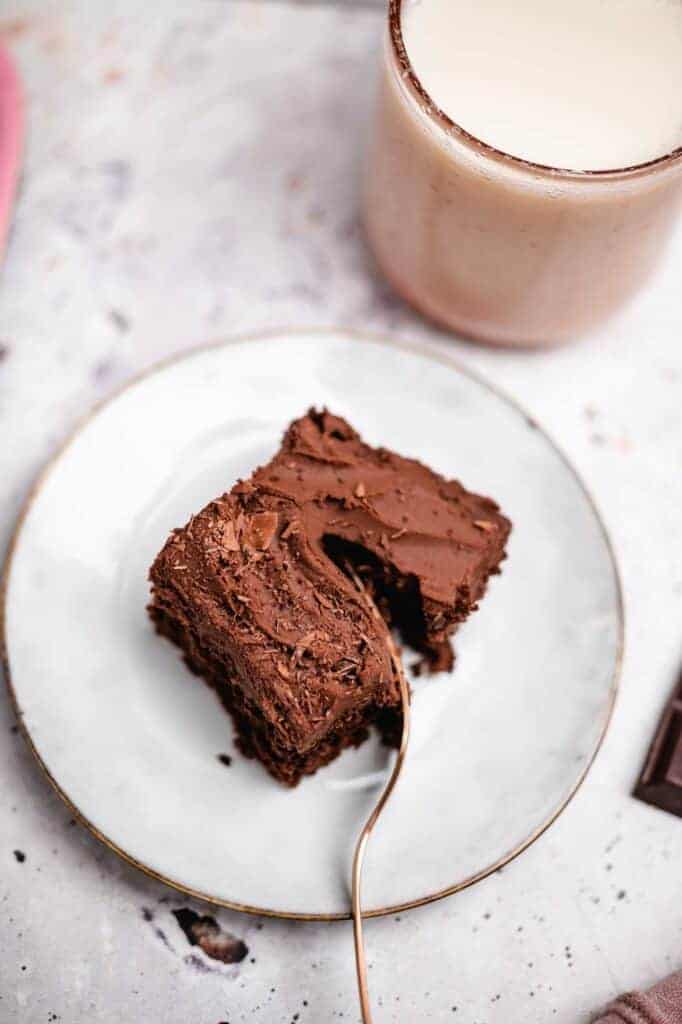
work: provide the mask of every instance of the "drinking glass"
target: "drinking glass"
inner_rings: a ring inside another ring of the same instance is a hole
[[[439,109],[423,87],[411,64],[402,35],[401,16],[405,0],[391,0],[370,150],[364,202],[364,218],[369,241],[381,269],[399,293],[423,313],[458,333],[483,341],[506,345],[537,346],[567,342],[601,323],[622,306],[647,279],[661,257],[672,230],[682,197],[682,147],[638,166],[595,171],[578,171],[542,165],[505,153],[473,136],[456,123],[457,111]]]

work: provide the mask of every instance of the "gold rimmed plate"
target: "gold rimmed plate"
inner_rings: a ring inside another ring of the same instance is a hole
[[[87,419],[48,467],[24,510],[6,566],[4,586],[4,652],[10,691],[35,755],[63,798],[97,836],[136,866],[178,888],[239,910],[302,918],[348,917],[350,861],[355,837],[387,774],[387,752],[373,740],[289,791],[234,749],[231,726],[212,692],[186,670],[174,647],[154,635],[145,613],[148,567],[168,532],[271,455],[286,424],[312,404],[328,406],[351,421],[369,441],[421,459],[442,473],[495,498],[515,523],[504,571],[457,637],[457,663],[453,674],[413,681],[413,733],[401,779],[372,840],[365,869],[363,904],[370,914],[387,913],[442,897],[475,882],[519,854],[556,818],[583,780],[607,728],[615,694],[623,631],[619,581],[607,535],[582,483],[550,440],[516,405],[442,354],[427,348],[341,331],[285,331],[193,350],[134,381]]]

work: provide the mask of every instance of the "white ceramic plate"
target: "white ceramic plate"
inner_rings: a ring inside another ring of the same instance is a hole
[[[582,780],[603,737],[614,699],[622,626],[618,577],[604,529],[580,481],[545,435],[513,404],[453,363],[424,349],[338,332],[293,332],[192,351],[134,382],[89,418],[47,470],[24,513],[6,572],[5,650],[16,707],[41,763],[61,793],[101,838],[139,866],[175,886],[233,906],[290,916],[346,916],[349,866],[354,839],[373,801],[389,755],[373,740],[289,791],[233,748],[231,724],[211,691],[187,671],[173,645],[155,636],[146,615],[148,567],[168,532],[271,455],[286,424],[315,402],[346,416],[370,443],[391,446],[496,499],[515,524],[502,577],[494,578],[482,606],[457,635],[457,667],[452,675],[414,681],[413,735],[403,777],[370,843],[364,882],[364,905],[377,913],[417,904],[472,883],[525,848],[558,814]],[[216,758],[221,752],[233,755],[230,768]]]

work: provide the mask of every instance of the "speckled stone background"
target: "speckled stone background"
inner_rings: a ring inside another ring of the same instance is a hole
[[[0,25],[24,76],[29,108],[29,140],[15,223],[0,280],[0,470],[3,487],[0,540],[5,543],[33,477],[77,419],[105,394],[162,356],[217,337],[286,325],[346,325],[436,340],[523,402],[568,452],[592,489],[613,536],[624,577],[628,618],[626,661],[615,719],[595,768],[576,800],[545,837],[501,874],[446,902],[367,925],[370,977],[378,1022],[463,1021],[467,1024],[580,1022],[621,989],[649,984],[682,963],[682,822],[635,801],[629,795],[661,708],[682,662],[682,234],[678,233],[662,274],[622,317],[580,345],[546,354],[496,352],[439,335],[402,304],[374,274],[358,223],[358,177],[383,17],[377,6],[248,2],[3,2]],[[15,728],[7,698],[0,694],[0,1018],[1,1024],[166,1022],[176,1024],[358,1021],[350,926],[289,923],[215,911],[219,926],[248,945],[242,962],[225,967],[189,943],[172,910],[211,913],[126,866],[77,826],[43,779]]]

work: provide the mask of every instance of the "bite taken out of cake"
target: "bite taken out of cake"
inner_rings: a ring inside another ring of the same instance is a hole
[[[366,444],[344,419],[314,409],[290,425],[274,458],[206,507],[185,526],[173,532],[151,568],[152,597],[149,612],[159,632],[179,645],[189,666],[215,689],[234,720],[238,743],[244,754],[258,758],[275,778],[290,786],[333,759],[346,747],[360,744],[374,725],[388,743],[397,743],[401,726],[400,694],[387,642],[389,628],[422,654],[423,663],[433,671],[453,667],[450,636],[482,598],[489,576],[499,571],[511,525],[492,500],[466,491],[459,482],[445,479],[417,461]],[[347,573],[350,565],[382,613],[377,620]]]

